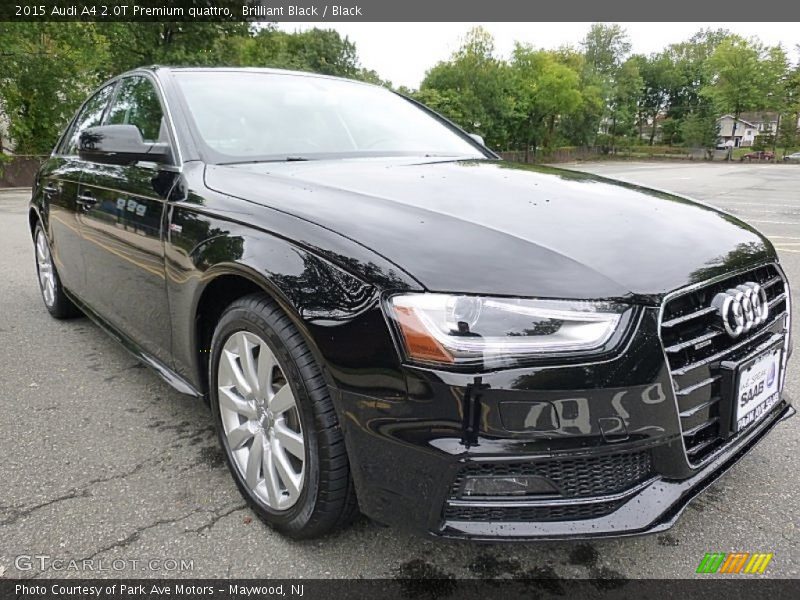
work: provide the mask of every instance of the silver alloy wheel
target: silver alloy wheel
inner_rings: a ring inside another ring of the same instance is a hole
[[[239,331],[234,333],[225,341],[217,368],[218,400],[221,420],[233,460],[249,489],[272,510],[286,510],[297,502],[303,488],[306,462],[304,438],[295,397],[279,362],[265,341],[251,332]]]
[[[35,250],[38,270],[39,282],[45,304],[49,307],[53,307],[55,300],[56,280],[51,253],[44,233],[42,229],[38,229],[35,244]]]

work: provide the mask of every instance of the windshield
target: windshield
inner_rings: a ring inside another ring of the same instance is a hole
[[[410,102],[384,88],[354,82],[310,76],[259,72],[209,71],[175,72],[196,128],[213,162],[226,163],[266,160],[298,160],[320,158],[413,155],[427,155],[478,158],[486,157],[478,148],[442,122]]]

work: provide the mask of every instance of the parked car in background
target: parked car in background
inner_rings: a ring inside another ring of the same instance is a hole
[[[796,152],[783,157],[783,161],[786,162],[795,162],[800,163],[800,152]]]
[[[359,509],[376,520],[446,537],[516,540],[626,535],[668,529],[692,500],[794,411],[783,389],[790,349],[790,290],[773,245],[754,228],[731,215],[683,197],[582,173],[505,162],[465,132],[429,109],[380,86],[311,74],[262,69],[152,68],[125,73],[101,86],[83,105],[36,177],[29,214],[42,298],[56,319],[84,312],[178,390],[207,401],[232,478],[255,512],[279,532],[295,538],[315,537],[350,521]],[[766,448],[761,467],[781,477]]]
[[[771,161],[775,159],[775,154],[770,151],[755,151],[746,154],[740,157],[740,161],[745,161],[750,162],[755,160],[760,161]]]

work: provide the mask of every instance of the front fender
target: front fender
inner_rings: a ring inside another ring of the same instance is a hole
[[[263,290],[279,304],[305,337],[319,363],[328,384],[340,389],[374,390],[376,385],[399,394],[404,393],[405,387],[393,341],[381,311],[379,297],[382,288],[303,245],[285,237],[217,216],[173,204],[166,246],[166,272],[173,326],[173,351],[176,371],[197,385],[199,390],[204,387],[204,364],[199,358],[197,328],[193,326],[200,304],[211,285],[221,277],[233,275],[251,282]],[[353,265],[365,268],[356,258],[351,258]]]

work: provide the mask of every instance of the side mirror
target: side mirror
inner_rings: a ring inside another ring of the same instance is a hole
[[[483,138],[481,135],[474,133],[470,133],[469,136],[470,137],[480,145],[485,147],[485,143]]]
[[[143,141],[140,131],[136,126],[127,124],[90,127],[82,131],[79,137],[78,154],[81,159],[99,163],[115,165],[130,165],[140,161],[147,161],[159,163],[169,162],[171,154],[169,145],[165,143],[147,143]]]

